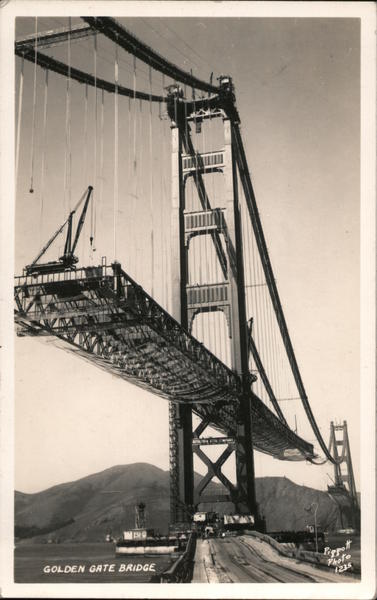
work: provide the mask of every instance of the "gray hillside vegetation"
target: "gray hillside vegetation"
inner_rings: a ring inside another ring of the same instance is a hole
[[[48,541],[71,542],[85,542],[104,541],[106,534],[110,533],[115,537],[120,536],[123,529],[134,527],[135,504],[142,501],[146,504],[148,526],[163,534],[168,531],[169,517],[169,472],[146,463],[114,466],[101,472],[90,475],[73,482],[60,484],[37,493],[29,494],[15,491],[15,533],[17,540],[24,543]],[[317,520],[319,528],[333,532],[340,527],[340,516],[338,507],[328,493],[298,485],[284,477],[264,477],[256,479],[256,488],[257,500],[262,507],[269,531],[294,530],[303,530],[309,524],[314,524],[314,515],[307,510],[314,501],[318,503]],[[221,492],[221,485],[212,482],[209,493]]]

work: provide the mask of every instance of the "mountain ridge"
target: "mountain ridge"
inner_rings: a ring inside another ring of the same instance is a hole
[[[167,532],[169,520],[169,472],[148,463],[135,463],[127,465],[117,465],[73,481],[55,485],[42,491],[31,493],[15,491],[15,527],[16,537],[25,541],[41,542],[51,538],[61,541],[103,541],[107,533],[111,532],[115,537],[121,535],[122,530],[134,526],[135,505],[142,500],[147,506],[148,526],[158,530],[162,533]],[[338,506],[328,493],[294,483],[285,477],[263,477],[256,479],[256,496],[262,512],[266,518],[268,530],[272,531],[292,529],[304,529],[307,524],[312,524],[314,516],[307,510],[314,501],[318,503],[317,523],[319,527],[332,530],[340,526],[340,512]],[[221,492],[221,484],[211,483],[206,491],[213,494]],[[199,481],[200,475],[195,474],[195,479]]]

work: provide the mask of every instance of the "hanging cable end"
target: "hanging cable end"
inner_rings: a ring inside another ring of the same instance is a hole
[[[30,188],[29,191],[30,194],[33,194],[34,193],[34,189],[32,188]]]

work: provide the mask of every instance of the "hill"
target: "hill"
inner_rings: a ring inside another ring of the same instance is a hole
[[[169,472],[145,463],[115,466],[98,473],[87,476],[76,481],[57,485],[41,492],[30,494],[15,491],[15,525],[16,537],[36,541],[59,538],[60,541],[102,541],[110,530],[113,536],[119,536],[122,530],[134,526],[134,508],[136,503],[142,500],[147,506],[148,525],[163,533],[167,531],[169,519]],[[268,530],[304,529],[307,524],[312,524],[314,517],[307,509],[313,501],[318,503],[317,520],[319,527],[333,530],[340,526],[338,507],[327,493],[298,485],[283,477],[265,477],[256,480],[257,501],[263,508],[263,513],[266,517]],[[213,483],[211,492],[219,491],[220,486]]]

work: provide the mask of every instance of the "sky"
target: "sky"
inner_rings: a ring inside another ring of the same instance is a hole
[[[360,435],[359,302],[360,122],[359,21],[355,19],[193,18],[150,19],[121,18],[123,25],[167,58],[201,78],[229,74],[233,77],[245,148],[269,251],[291,337],[311,406],[326,442],[329,436],[329,422],[347,420],[357,486],[359,490]],[[15,338],[16,372],[15,486],[20,491],[33,492],[119,464],[147,462],[168,470],[168,403],[54,347],[48,340]],[[16,274],[29,263],[65,215],[62,201],[66,83],[51,76],[47,128],[44,216],[40,214],[40,181],[44,84],[43,73],[38,73],[35,138],[35,193],[29,193],[33,100],[33,66],[25,63],[19,175],[16,204]],[[124,266],[130,260],[131,273],[141,284],[148,281],[148,258],[143,251],[149,229],[139,205],[133,205],[131,213],[121,203],[117,237],[118,253]],[[255,453],[256,476],[285,476],[298,483],[324,489],[333,475],[332,467],[283,462]],[[104,137],[104,201],[98,216],[98,251],[111,257],[114,241],[111,212],[113,176],[113,130],[107,124]],[[148,107],[141,122],[139,152],[144,154],[145,174],[140,173],[139,194],[149,195],[148,167],[169,164],[169,123],[153,124],[154,156],[148,163]],[[72,90],[72,198],[83,193],[83,86]],[[120,105],[120,158],[125,161],[120,184],[127,187],[132,148],[127,102]],[[159,208],[156,202],[147,216],[155,225],[168,222],[169,197],[164,196],[164,181],[162,177]],[[71,52],[77,65],[92,71],[93,55],[78,46]],[[133,87],[132,59],[125,57],[120,69],[121,82]],[[113,67],[110,47],[103,45],[107,60],[97,68],[111,80]],[[34,19],[18,21],[16,38],[34,32]],[[167,248],[162,227],[154,242],[157,255],[166,256]],[[299,429],[313,443],[302,409],[296,407]],[[137,82],[148,91],[149,81],[148,67],[138,67]],[[38,23],[41,29],[67,25],[67,17]],[[110,122],[114,114],[112,100],[105,100],[105,123]],[[53,55],[63,60],[66,49],[54,49]],[[145,227],[130,227],[129,214]],[[160,301],[167,300],[163,288],[155,290]],[[89,147],[93,150],[93,129],[88,127]],[[21,60],[16,59],[16,81],[18,86]],[[153,78],[153,87],[162,89],[162,81]],[[158,273],[165,275],[163,258]],[[138,259],[130,255],[138,245]]]

